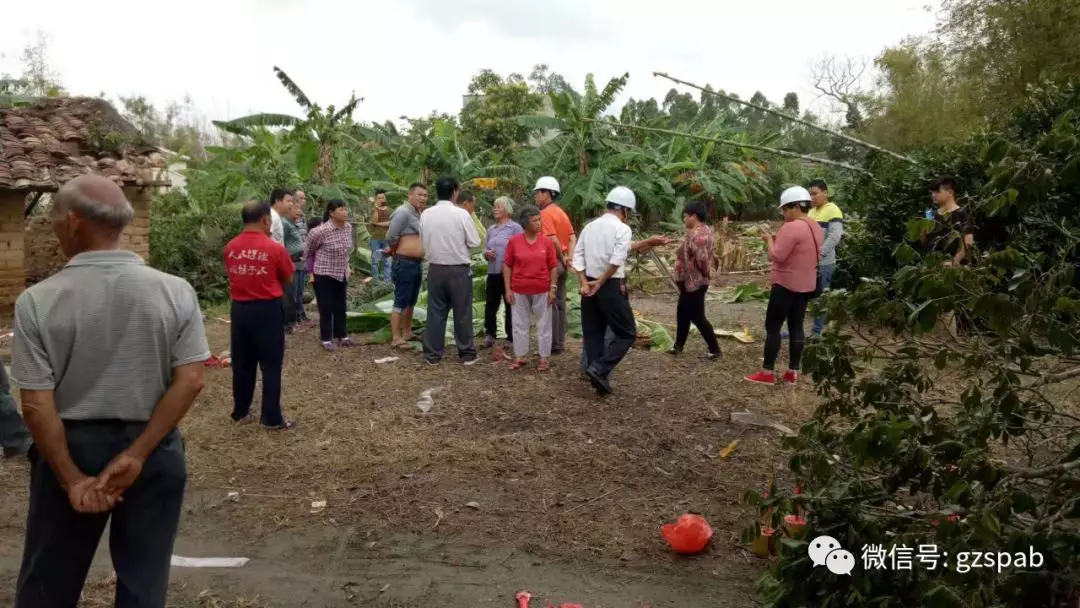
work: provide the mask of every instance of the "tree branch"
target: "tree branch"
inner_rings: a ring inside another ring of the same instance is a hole
[[[844,140],[850,143],[879,152],[912,164],[919,164],[914,159],[842,133],[823,127],[812,122],[795,117],[783,112],[755,104],[701,87],[692,83],[675,78],[661,72],[654,72],[654,75],[670,80],[677,83],[697,89],[707,94],[712,95],[753,108],[759,111],[771,114]]]
[[[625,129],[665,134],[712,142],[729,146],[757,150],[791,158],[797,158],[809,162],[834,166],[869,175],[868,171],[845,163],[829,160],[764,146],[691,134],[672,130],[619,123],[601,120],[585,119],[586,122],[606,125],[618,129]]]
[[[1006,471],[1012,476],[1023,479],[1038,478],[1044,478],[1057,473],[1066,473],[1080,468],[1080,459],[1038,469],[1024,469],[1007,467]]]
[[[1073,378],[1080,377],[1080,367],[1077,367],[1058,373],[1043,376],[1026,387],[1024,387],[1029,389],[1052,384],[1060,383]]]

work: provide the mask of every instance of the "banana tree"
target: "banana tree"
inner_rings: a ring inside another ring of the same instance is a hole
[[[563,207],[578,221],[592,216],[594,211],[603,207],[603,198],[611,181],[607,173],[597,162],[609,153],[615,134],[611,128],[593,122],[602,116],[625,86],[629,78],[629,73],[610,80],[602,91],[597,88],[593,74],[586,76],[584,95],[568,90],[549,93],[555,116],[518,116],[519,124],[542,130],[557,129],[559,134],[533,151],[527,162],[542,172],[563,177]]]
[[[306,113],[304,118],[283,114],[261,113],[226,121],[214,121],[215,126],[227,132],[248,137],[254,128],[261,127],[267,128],[282,127],[291,128],[290,135],[296,146],[297,171],[302,181],[328,186],[333,182],[335,148],[349,131],[352,123],[352,114],[363,98],[357,98],[354,93],[340,110],[329,104],[325,109],[311,101],[303,91],[283,70],[274,65],[274,73],[282,84]]]

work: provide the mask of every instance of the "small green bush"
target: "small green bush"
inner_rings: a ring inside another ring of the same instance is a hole
[[[238,205],[227,205],[202,213],[186,211],[185,195],[177,192],[170,192],[154,200],[155,217],[151,223],[150,244],[150,263],[157,269],[184,278],[195,287],[202,302],[215,303],[227,300],[229,296],[228,276],[225,270],[222,251],[226,243],[240,232],[242,225]]]

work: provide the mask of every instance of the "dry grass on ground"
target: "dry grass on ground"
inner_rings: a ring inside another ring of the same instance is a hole
[[[447,359],[438,367],[424,366],[417,356],[380,346],[367,346],[332,354],[322,353],[310,330],[290,338],[285,377],[285,408],[300,424],[295,431],[279,436],[257,427],[229,425],[230,382],[228,370],[210,370],[208,387],[184,425],[192,488],[202,496],[201,509],[213,509],[223,524],[214,534],[247,528],[247,535],[321,522],[358,524],[370,533],[438,533],[517,543],[531,551],[551,556],[588,554],[625,560],[652,559],[666,553],[657,528],[686,510],[704,514],[717,529],[717,550],[721,555],[733,552],[745,514],[740,499],[747,487],[761,487],[779,462],[776,431],[731,425],[728,413],[747,407],[794,425],[811,412],[815,399],[808,388],[748,386],[740,377],[759,364],[760,346],[725,343],[725,362],[709,365],[690,352],[678,360],[662,353],[634,351],[615,373],[616,394],[600,400],[577,373],[576,346],[555,361],[551,372],[509,371],[504,364],[459,365],[450,346]],[[433,410],[425,414],[414,405],[420,391],[439,386]],[[227,324],[209,322],[214,347],[224,347]],[[741,442],[731,458],[720,459],[717,452],[737,438]],[[376,365],[372,361],[385,355],[402,357],[392,364]],[[325,510],[312,509],[312,502],[326,500]]]
[[[739,545],[739,533],[752,517],[740,501],[747,488],[763,488],[771,475],[785,476],[778,432],[729,422],[730,412],[748,408],[794,428],[811,413],[818,400],[809,385],[768,387],[746,384],[741,376],[760,365],[761,345],[723,341],[724,361],[709,363],[698,359],[705,346],[695,334],[681,358],[655,352],[633,351],[613,375],[616,394],[600,399],[579,376],[577,341],[544,374],[529,368],[511,373],[504,363],[465,367],[457,363],[452,344],[441,366],[424,366],[417,355],[380,346],[364,346],[331,354],[320,351],[314,329],[289,336],[283,384],[285,411],[299,426],[288,433],[267,432],[257,425],[237,426],[231,423],[231,371],[209,368],[207,387],[182,426],[190,469],[182,538],[210,539],[239,552],[282,530],[349,529],[348,550],[363,550],[390,536],[406,535],[488,547],[509,546],[537,558],[585,565],[605,563],[658,572],[699,573],[705,585],[737,587],[744,602],[753,585],[746,572],[758,563]],[[716,529],[710,551],[695,560],[675,560],[659,535],[660,526],[689,511],[703,514]],[[0,470],[8,512],[5,538],[15,539],[26,501],[25,471]],[[716,328],[760,327],[760,305],[709,304]],[[261,606],[260,599],[240,599],[192,588],[171,593],[194,608]],[[633,306],[651,320],[674,324],[673,298],[635,298]],[[206,327],[215,353],[228,348],[228,324],[210,317]],[[335,555],[299,549],[288,554],[297,563],[332,565]],[[421,391],[438,386],[433,410],[422,413],[414,404]],[[718,452],[736,439],[740,444],[726,460]],[[396,362],[376,366],[374,359],[398,355]],[[260,597],[272,597],[272,589],[257,588]]]

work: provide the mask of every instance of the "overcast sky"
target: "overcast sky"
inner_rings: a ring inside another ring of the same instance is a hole
[[[18,73],[20,49],[41,30],[49,36],[49,60],[63,83],[74,94],[145,95],[160,106],[189,94],[202,114],[211,119],[233,118],[257,111],[299,114],[296,104],[274,77],[271,66],[280,65],[316,103],[341,105],[353,91],[366,99],[354,116],[365,121],[424,115],[433,110],[457,113],[472,74],[484,68],[527,75],[535,63],[546,63],[580,90],[586,74],[593,71],[601,87],[609,78],[630,72],[629,86],[621,99],[663,97],[673,84],[653,76],[653,70],[749,97],[758,89],[778,103],[787,91],[798,91],[803,106],[821,112],[828,107],[811,89],[809,64],[824,54],[873,58],[886,46],[930,30],[936,19],[926,6],[937,0],[671,0],[635,3],[622,0],[399,0],[390,3],[361,0],[190,0],[183,3],[167,2],[46,0],[36,3],[8,3],[3,10],[5,36],[0,39],[0,71]]]

